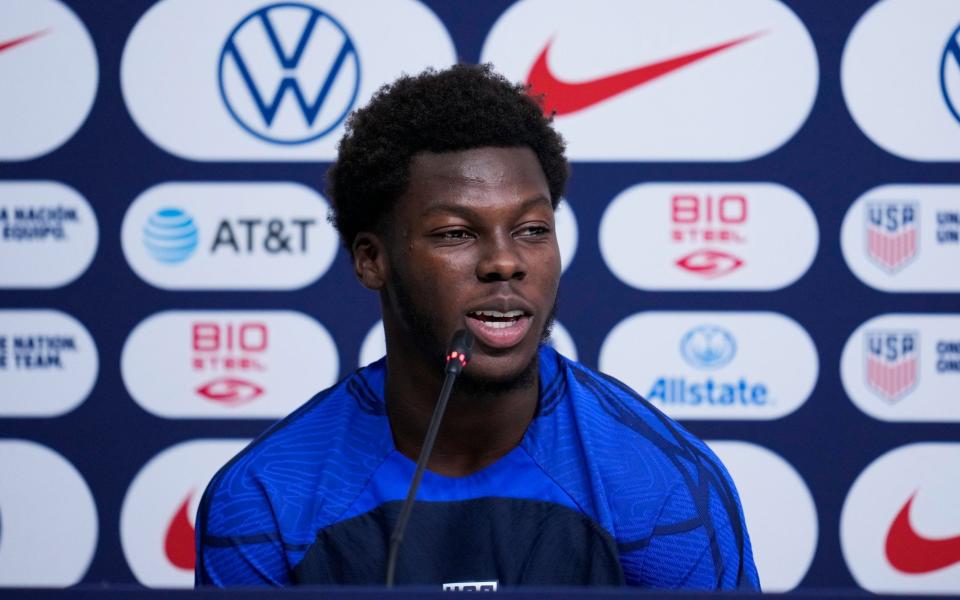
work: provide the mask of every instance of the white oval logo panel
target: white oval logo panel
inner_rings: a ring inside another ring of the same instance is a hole
[[[93,557],[98,537],[98,515],[92,494],[80,473],[58,453],[45,446],[30,441],[5,439],[0,441],[0,537],[0,587],[66,587],[78,583],[87,571]]]
[[[640,184],[627,189],[614,199],[605,212],[600,225],[600,248],[606,264],[621,281],[633,287],[650,290],[776,290],[795,282],[808,270],[818,250],[819,232],[815,216],[806,202],[792,190],[773,183],[699,183],[672,182]]]
[[[960,185],[913,184],[895,184],[876,187],[865,193],[852,204],[843,221],[841,241],[843,254],[848,266],[859,279],[871,287],[888,292],[960,292],[960,210]]]
[[[369,331],[365,337],[360,349],[359,366],[366,366],[386,355],[385,336],[382,321],[378,321]],[[577,349],[572,337],[566,329],[556,319],[553,323],[549,343],[557,352],[573,360],[577,360]]]
[[[776,453],[759,445],[738,441],[707,441],[709,447],[715,452],[729,472],[736,485],[747,524],[761,585],[764,592],[785,592],[796,588],[805,576],[813,560],[818,538],[818,519],[816,507],[807,484],[793,466]]]
[[[124,253],[133,270],[144,280],[158,288],[188,290],[235,290],[248,289],[281,290],[299,289],[313,283],[328,270],[337,252],[339,236],[326,219],[328,204],[321,196],[306,186],[294,183],[195,183],[177,182],[157,185],[144,192],[133,202],[122,223],[122,244]]]
[[[97,220],[90,205],[76,190],[58,182],[46,181],[0,181],[0,281],[0,288],[55,288],[69,284],[87,270],[96,252],[99,234]]]
[[[27,160],[49,153],[62,145],[80,128],[92,107],[98,84],[98,60],[91,37],[83,24],[69,8],[54,0],[6,0],[0,7],[0,81],[7,82],[0,97],[0,160]]]
[[[818,86],[818,64],[813,42],[802,22],[783,4],[770,0],[735,0],[719,3],[708,0],[674,0],[670,2],[524,0],[511,6],[494,25],[482,50],[482,62],[490,62],[510,80],[527,82],[535,93],[545,93],[545,112],[556,114],[555,125],[568,142],[568,158],[581,161],[658,160],[675,161],[738,161],[760,157],[778,148],[796,133],[811,111]]]
[[[60,311],[35,309],[0,309],[0,417],[53,417],[62,415],[76,408],[90,393],[98,376],[99,364],[97,348],[87,329],[74,318]]]
[[[443,67],[457,62],[452,40],[440,20],[426,6],[409,0],[373,3],[344,0],[304,0],[297,2],[273,2],[261,0],[166,0],[155,5],[136,24],[126,44],[121,63],[121,85],[125,102],[135,122],[154,143],[179,157],[197,160],[333,160],[348,112],[366,104],[376,89],[404,73],[415,74],[430,66]],[[403,31],[403,43],[383,43],[394,38]]]
[[[775,313],[763,312],[658,312],[650,311],[627,317],[613,328],[602,345],[599,360],[599,369],[623,381],[671,417],[679,419],[757,420],[776,419],[791,413],[804,403],[812,391],[817,380],[819,366],[816,348],[808,333],[792,319]]]
[[[886,151],[903,158],[924,161],[960,161],[960,16],[960,4],[952,0],[885,0],[875,4],[863,15],[850,34],[841,60],[841,83],[847,106],[855,121],[868,138]]]
[[[121,372],[124,383],[131,396],[146,410],[159,416],[174,418],[273,418],[285,416],[318,392],[335,383],[339,370],[338,354],[333,340],[325,328],[307,315],[291,311],[165,311],[149,317],[135,327],[125,343],[121,357]]]
[[[555,212],[555,220],[556,234],[561,260],[561,273],[565,271],[574,258],[577,249],[578,241],[578,230],[577,221],[574,213],[568,202],[564,199],[558,206]]]
[[[133,573],[139,582],[149,587],[180,588],[193,587],[195,559],[195,518],[203,492],[215,473],[247,445],[248,440],[198,440],[178,444],[159,453],[143,466],[132,482],[126,494],[120,516],[120,536],[124,554]]]
[[[897,448],[879,457],[862,472],[849,491],[841,513],[840,536],[843,555],[854,578],[861,587],[875,593],[960,594],[960,495],[960,443],[916,443]]]
[[[884,421],[930,422],[960,422],[960,405],[957,401],[957,392],[960,388],[960,315],[888,314],[873,318],[858,327],[847,341],[841,358],[841,377],[846,392],[856,406],[868,415]]]

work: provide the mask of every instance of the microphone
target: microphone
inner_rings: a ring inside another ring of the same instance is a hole
[[[446,406],[456,378],[467,364],[469,360],[474,340],[473,334],[465,329],[460,329],[454,334],[445,357],[445,377],[417,462],[415,472],[397,522],[391,535],[386,572],[386,587],[393,588],[395,572],[399,549],[427,463],[433,447]]]

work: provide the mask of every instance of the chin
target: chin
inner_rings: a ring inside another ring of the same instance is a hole
[[[498,356],[480,356],[474,355],[473,359],[463,372],[462,379],[464,387],[468,387],[475,391],[483,390],[488,392],[509,390],[523,388],[536,384],[536,375],[538,371],[538,354],[535,347],[532,352],[514,353]]]

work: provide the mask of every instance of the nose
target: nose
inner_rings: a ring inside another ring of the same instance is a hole
[[[502,235],[489,236],[483,243],[480,257],[477,264],[477,278],[484,282],[495,281],[522,280],[526,274],[526,267],[524,259],[518,247],[518,242],[507,232]]]

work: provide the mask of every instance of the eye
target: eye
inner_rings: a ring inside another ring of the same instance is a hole
[[[431,235],[441,243],[454,244],[461,243],[471,239],[475,236],[470,230],[459,228],[437,231]]]
[[[545,236],[551,232],[550,228],[541,224],[533,224],[524,226],[517,230],[516,235],[520,237],[535,238]]]

